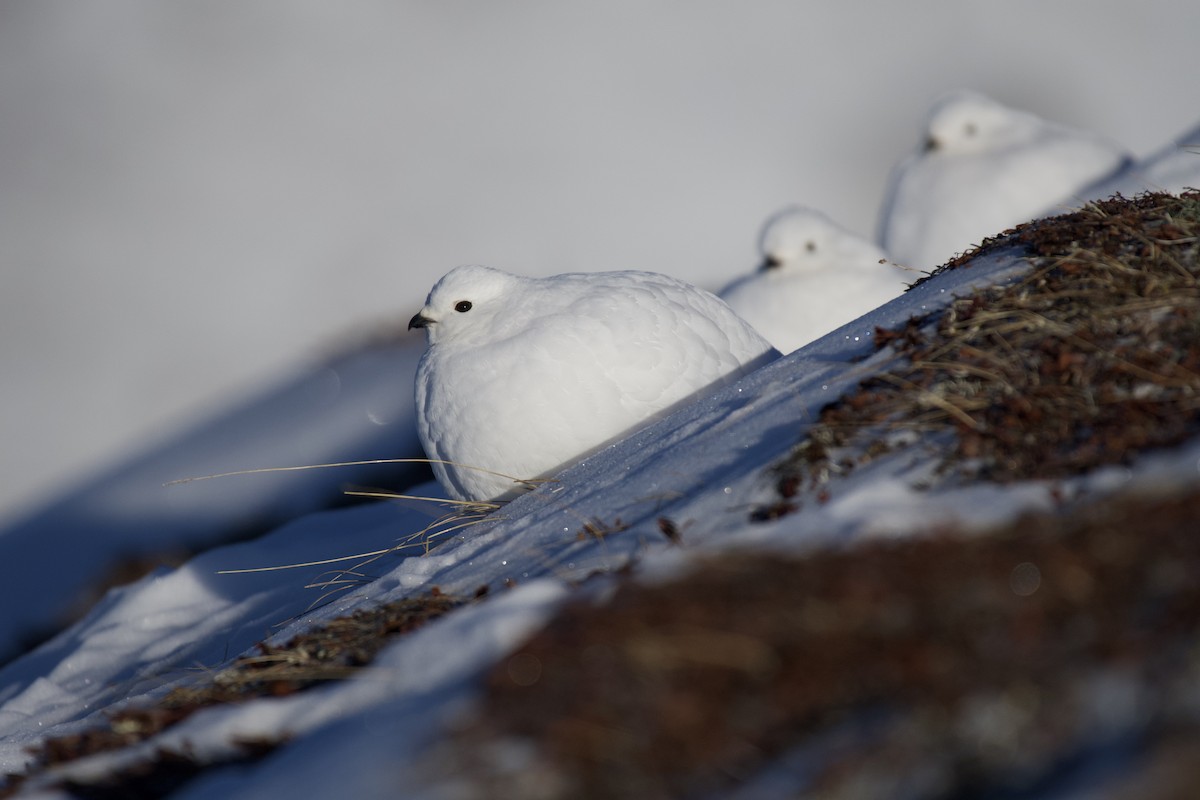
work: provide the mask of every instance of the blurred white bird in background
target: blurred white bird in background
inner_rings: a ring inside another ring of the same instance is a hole
[[[561,274],[544,278],[526,278],[483,266],[462,266],[446,274],[435,285],[409,327],[425,329],[428,347],[418,367],[415,384],[419,436],[439,481],[451,497],[464,500],[507,499],[528,487],[524,482],[549,475],[667,413],[692,398],[731,381],[779,355],[769,343],[713,294],[668,276],[636,271]]]
[[[961,90],[939,100],[928,115],[925,146],[895,168],[882,210],[879,229],[879,243],[897,263],[920,269],[934,268],[986,238],[1025,221],[1079,205],[1088,195],[1088,187],[1117,173],[1132,162],[1126,150],[1098,135],[1058,125],[1027,112],[1009,108],[983,95]]]
[[[779,211],[767,220],[760,235],[759,247],[762,261],[754,273],[738,278],[720,291],[720,297],[783,353],[790,352],[853,320],[901,294],[919,274],[895,267],[875,244],[843,228],[816,209],[794,205]]]

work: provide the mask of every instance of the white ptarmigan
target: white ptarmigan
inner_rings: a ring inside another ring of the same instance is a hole
[[[759,244],[762,261],[756,272],[737,279],[720,291],[720,297],[782,352],[789,353],[898,296],[919,275],[887,263],[884,252],[873,243],[837,225],[823,213],[807,207],[793,206],[776,213],[764,224]]]
[[[521,481],[546,477],[665,414],[690,399],[733,380],[778,356],[778,351],[716,296],[666,275],[633,271],[563,274],[545,278],[524,277],[473,264],[451,270],[434,285],[423,308],[412,319],[408,327],[425,329],[428,347],[418,366],[415,387],[419,435],[439,482],[453,499],[480,500],[509,499],[527,487]]]
[[[1132,160],[1123,148],[1095,134],[1058,125],[1027,112],[1010,108],[974,92],[958,91],[942,98],[931,110],[927,122],[924,148],[902,162],[893,172],[880,220],[879,243],[896,263],[924,270],[940,265],[959,253],[1017,224],[1080,205],[1089,186],[1125,168]]]

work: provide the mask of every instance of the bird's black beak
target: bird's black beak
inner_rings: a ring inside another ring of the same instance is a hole
[[[774,256],[766,256],[762,262],[758,265],[757,270],[759,272],[768,272],[772,270],[777,269],[782,265],[782,261]]]
[[[423,316],[419,312],[413,316],[408,325],[408,329],[411,330],[417,328],[427,328],[433,321]]]

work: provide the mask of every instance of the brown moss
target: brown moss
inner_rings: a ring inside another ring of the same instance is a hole
[[[162,748],[156,751],[152,758],[113,772],[94,782],[71,780],[64,781],[60,787],[72,796],[86,800],[127,800],[132,797],[147,800],[166,797],[185,786],[199,775],[215,766],[236,766],[262,760],[285,741],[256,739],[237,742],[237,753],[217,764],[200,758],[189,752]]]
[[[822,552],[806,558],[743,554],[705,563],[683,579],[651,587],[628,582],[605,605],[575,605],[489,674],[486,712],[463,747],[482,753],[480,741],[514,735],[535,743],[557,797],[665,797],[726,787],[784,751],[875,710],[886,709],[888,724],[815,776],[814,786],[834,797],[872,770],[897,782],[933,768],[944,789],[917,796],[968,796],[981,787],[1035,780],[1085,746],[1089,723],[1074,690],[1092,673],[1117,668],[1160,697],[1144,714],[1156,720],[1173,706],[1167,688],[1182,675],[1194,674],[1200,606],[1200,537],[1195,536],[1200,491],[1169,499],[1127,498],[1103,502],[1069,515],[1034,515],[990,536],[950,536],[866,543],[849,552]],[[961,735],[980,706],[1022,710],[1007,735],[1008,755],[994,743]],[[485,772],[486,793],[506,794],[503,777]]]
[[[8,775],[10,792],[31,775],[86,756],[117,750],[145,741],[203,709],[222,704],[239,703],[262,697],[286,696],[332,680],[346,679],[371,662],[395,637],[414,630],[466,603],[466,599],[443,594],[435,588],[428,596],[400,600],[338,618],[294,637],[281,646],[260,644],[256,655],[241,657],[201,686],[177,688],[151,707],[126,707],[110,715],[106,725],[69,735],[49,738],[31,750],[36,762],[24,775]],[[195,767],[190,758],[160,750],[155,764],[129,767],[131,786],[125,796],[155,796],[142,793],[142,773],[152,783]],[[71,785],[71,791],[81,796],[121,796],[121,776],[110,776],[91,794],[78,784]],[[253,754],[261,748],[242,748]],[[159,774],[160,767],[168,777]]]
[[[993,248],[1021,246],[1031,255],[1032,271],[1015,285],[987,288],[955,301],[933,319],[914,319],[895,331],[877,330],[877,342],[898,354],[894,363],[824,410],[795,453],[776,467],[781,501],[752,513],[752,519],[770,519],[799,507],[796,486],[819,490],[830,478],[889,450],[889,437],[899,431],[916,431],[925,439],[952,434],[939,473],[956,479],[1005,481],[1072,476],[1105,464],[1126,463],[1143,450],[1180,443],[1200,429],[1200,193],[1153,195],[1097,202],[1076,213],[1024,225],[973,253],[975,258]]]

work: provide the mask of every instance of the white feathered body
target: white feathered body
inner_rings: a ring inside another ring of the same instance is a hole
[[[873,310],[901,294],[905,287],[900,275],[890,275],[886,268],[876,263],[866,268],[847,267],[841,270],[812,273],[799,272],[788,274],[766,271],[746,276],[723,290],[721,295],[731,307],[783,353],[788,353]]]
[[[438,320],[428,327],[430,345],[419,365],[415,383],[419,435],[429,458],[461,465],[434,463],[434,472],[447,492],[458,499],[481,500],[509,497],[523,488],[512,480],[545,477],[654,419],[701,391],[733,379],[775,354],[768,343],[713,295],[663,275],[639,272],[568,274],[539,279],[521,277],[482,267],[459,267],[436,284],[421,315]],[[465,299],[473,305],[468,313],[449,310]],[[476,468],[505,474],[505,478]]]
[[[934,108],[929,125],[929,145],[900,164],[892,176],[880,226],[880,243],[895,262],[919,269],[932,269],[992,235],[1034,218],[1078,206],[1084,200],[1087,187],[1127,166],[1130,157],[1123,149],[1098,135],[1061,126],[971,93],[956,93]]]
[[[783,353],[790,352],[857,318],[900,295],[917,275],[887,263],[883,251],[867,240],[843,228],[815,209],[798,206],[786,208],[769,218],[763,228],[759,246],[764,263],[754,272],[735,280],[721,291],[720,296],[741,316]]]

